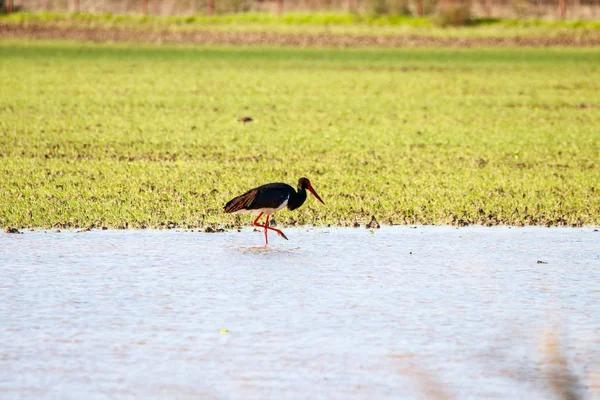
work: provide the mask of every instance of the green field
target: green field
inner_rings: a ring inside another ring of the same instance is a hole
[[[326,203],[325,207],[311,198],[298,212],[283,211],[275,217],[279,224],[349,225],[368,222],[373,214],[382,223],[407,224],[478,224],[599,225],[600,215],[600,48],[562,49],[501,48],[487,49],[310,49],[119,45],[64,42],[4,41],[0,43],[0,225],[24,227],[146,227],[177,226],[181,227],[232,226],[249,223],[251,217],[225,215],[220,210],[227,200],[252,186],[277,180],[293,184],[301,175],[309,178]],[[256,121],[244,126],[235,120],[246,114]]]

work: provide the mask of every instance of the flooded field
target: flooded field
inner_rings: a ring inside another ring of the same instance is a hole
[[[557,333],[570,375],[571,389],[585,398],[600,396],[600,233],[591,228],[514,228],[386,227],[373,232],[363,229],[285,229],[290,242],[270,234],[271,247],[262,249],[263,233],[246,231],[211,234],[170,231],[27,232],[21,235],[0,235],[0,393],[2,399],[32,398],[91,399],[127,398],[162,399],[333,399],[463,398],[552,399],[552,358],[541,344],[549,331]]]

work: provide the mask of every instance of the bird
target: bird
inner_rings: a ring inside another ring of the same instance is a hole
[[[245,124],[253,121],[253,119],[252,118],[248,116],[246,116],[238,118],[238,122],[243,122],[245,126]]]
[[[302,206],[307,197],[307,190],[311,192],[322,204],[325,204],[312,186],[308,178],[301,177],[297,183],[297,191],[291,186],[285,183],[270,183],[253,188],[227,202],[223,209],[225,213],[252,213],[258,215],[253,222],[254,227],[255,226],[264,228],[265,246],[268,246],[268,230],[272,230],[284,239],[288,240],[285,234],[280,230],[269,226],[269,218],[273,214],[287,206],[289,210],[294,210]],[[264,224],[259,224],[258,221],[263,215],[267,216]]]

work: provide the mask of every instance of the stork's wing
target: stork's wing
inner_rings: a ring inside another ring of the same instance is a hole
[[[250,190],[243,194],[231,200],[225,205],[224,210],[227,213],[233,213],[242,210],[279,209],[285,201],[289,199],[290,195],[295,190],[290,186],[283,183],[271,183],[269,184],[263,185]]]
[[[239,211],[243,209],[250,209],[256,197],[257,193],[257,188],[254,188],[241,195],[236,197],[228,202],[224,207],[225,213],[233,213]]]

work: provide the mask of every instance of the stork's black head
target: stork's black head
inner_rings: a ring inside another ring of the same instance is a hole
[[[311,191],[310,192],[323,204],[325,204],[318,194],[316,192],[307,178],[301,177],[298,181],[297,185],[298,189]]]
[[[299,179],[297,183],[297,188],[300,189],[308,189],[311,185],[310,186],[310,182],[307,178],[303,177]]]

